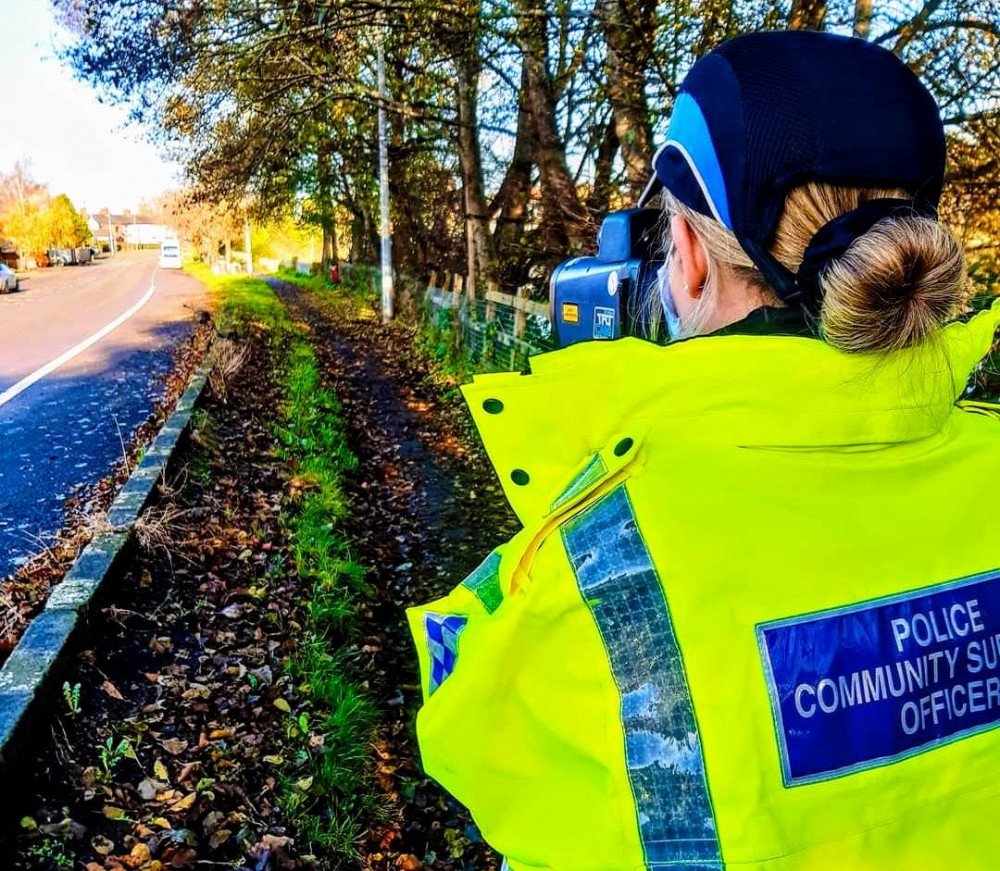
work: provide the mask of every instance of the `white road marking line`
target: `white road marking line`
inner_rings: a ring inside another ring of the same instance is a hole
[[[91,347],[138,312],[149,300],[155,292],[155,276],[158,266],[151,277],[150,286],[142,297],[130,308],[98,331],[14,384],[0,394],[0,408],[25,390]]]

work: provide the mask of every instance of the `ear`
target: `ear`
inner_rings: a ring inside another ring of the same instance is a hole
[[[691,298],[699,298],[707,278],[708,270],[707,254],[704,247],[685,218],[680,215],[671,216],[670,227],[680,274]]]

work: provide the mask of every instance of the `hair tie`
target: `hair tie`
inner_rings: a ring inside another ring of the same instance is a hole
[[[796,282],[807,305],[818,312],[822,298],[820,275],[831,262],[843,255],[853,242],[868,231],[882,219],[893,217],[900,213],[913,214],[915,209],[913,201],[900,198],[880,198],[862,202],[858,207],[835,218],[822,226],[813,236],[804,252],[803,259],[796,275]]]

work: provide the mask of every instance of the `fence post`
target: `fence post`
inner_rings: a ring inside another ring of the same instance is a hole
[[[434,288],[436,283],[437,272],[432,270],[428,283],[428,288]]]
[[[514,328],[514,337],[519,340],[524,334],[526,327],[526,307],[522,304],[528,300],[529,287],[519,287],[516,292],[516,300],[521,301],[521,304],[515,304]]]
[[[453,296],[453,302],[457,310],[461,305],[461,299],[463,287],[463,277],[458,274],[452,274],[451,279],[451,292]]]
[[[499,292],[499,287],[496,282],[490,281],[487,285],[486,318],[488,322],[493,320],[495,316],[495,303],[491,296],[494,293]]]

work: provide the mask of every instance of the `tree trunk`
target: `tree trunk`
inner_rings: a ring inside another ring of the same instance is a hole
[[[625,168],[630,200],[636,201],[650,178],[653,150],[653,137],[645,91],[645,78],[654,48],[656,0],[598,0],[597,15],[604,33],[607,50],[605,66],[609,99],[612,107],[616,134]]]
[[[368,249],[367,255],[371,258],[370,262],[375,263],[380,263],[380,236],[375,223],[367,207],[362,207],[362,215],[364,235]]]
[[[464,192],[463,198],[468,256],[469,293],[474,295],[478,287],[485,287],[486,283],[495,280],[494,261],[484,188],[481,151],[478,135],[478,83],[481,64],[478,53],[478,28],[472,28],[468,34],[468,40],[457,60],[458,153]],[[471,11],[478,19],[479,11],[477,2]]]
[[[350,263],[363,263],[367,264],[366,256],[367,234],[364,216],[360,211],[352,211],[351,234],[351,240],[349,257]]]
[[[789,18],[789,29],[815,30],[820,31],[825,30],[825,22],[827,10],[827,0],[794,0]]]
[[[328,271],[332,263],[336,262],[337,258],[337,251],[336,228],[332,223],[331,225],[323,228],[322,251],[321,257],[324,273]]]
[[[527,274],[523,235],[530,197],[532,174],[534,163],[534,140],[532,116],[526,105],[526,70],[522,69],[522,76],[516,137],[512,158],[500,188],[490,207],[490,213],[497,216],[493,239],[497,260],[498,281],[505,288],[516,288],[526,280]]]
[[[592,214],[603,216],[609,211],[612,188],[611,178],[613,169],[614,158],[619,148],[619,142],[616,122],[613,116],[605,126],[604,132],[595,157],[594,184],[590,195],[587,201],[587,205]]]
[[[317,187],[316,202],[319,214],[319,220],[322,233],[321,267],[324,274],[328,272],[332,261],[336,258],[336,237],[334,208],[332,190],[331,156],[329,143],[322,134],[317,149],[316,157],[317,163]]]
[[[868,39],[870,31],[873,8],[872,0],[856,0],[855,5],[853,33],[854,36],[862,39]]]
[[[567,164],[565,146],[559,133],[556,121],[556,101],[552,79],[548,67],[548,41],[546,21],[546,3],[542,0],[518,0],[518,39],[526,72],[526,104],[531,114],[536,143],[535,160],[539,169],[545,224],[550,250],[569,248],[561,253],[568,254],[582,250],[592,242],[589,224]]]
[[[245,214],[244,219],[244,246],[246,254],[246,271],[248,276],[252,276],[254,271],[253,262],[252,242],[251,237],[251,227],[247,216]]]

